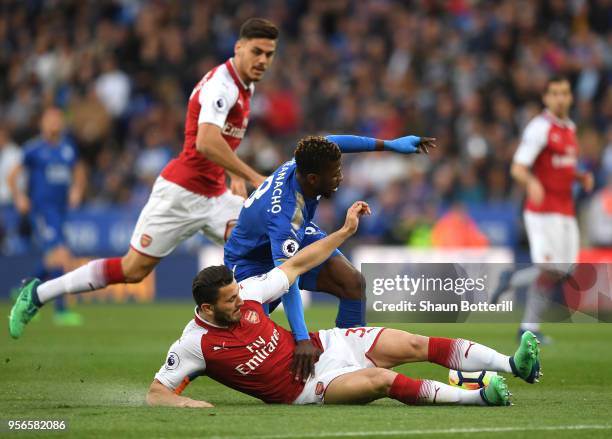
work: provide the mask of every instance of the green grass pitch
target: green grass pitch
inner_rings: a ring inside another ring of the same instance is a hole
[[[216,405],[214,409],[147,408],[144,404],[144,395],[153,376],[164,360],[167,348],[179,335],[192,313],[191,304],[159,304],[147,305],[88,305],[77,308],[85,315],[86,323],[82,328],[58,328],[51,324],[51,309],[44,310],[40,320],[30,325],[21,341],[10,340],[6,328],[1,337],[0,401],[1,437],[88,437],[115,438],[134,437],[199,438],[204,437],[235,438],[410,437],[536,437],[541,438],[612,437],[612,325],[601,324],[547,325],[544,330],[556,340],[553,345],[543,347],[543,381],[537,385],[529,385],[515,378],[508,378],[515,405],[511,407],[409,407],[387,398],[365,406],[270,406],[201,377],[187,388],[185,395],[207,400]],[[394,327],[428,335],[471,338],[508,354],[515,350],[515,325],[472,324],[419,325],[394,325]],[[66,419],[70,425],[67,433],[7,433],[7,419]],[[438,366],[424,363],[404,366],[396,369],[412,377],[426,377],[446,382],[448,371]],[[332,327],[336,307],[316,307],[306,311],[310,329]],[[0,304],[1,315],[8,316],[8,303]],[[286,324],[282,314],[275,312],[275,318]]]

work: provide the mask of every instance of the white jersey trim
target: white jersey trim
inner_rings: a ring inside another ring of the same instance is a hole
[[[237,102],[239,94],[239,90],[226,65],[223,64],[219,66],[210,79],[203,84],[200,90],[198,99],[201,106],[197,124],[208,123],[218,126],[223,129],[228,115],[230,111]]]
[[[201,347],[201,338],[207,333],[207,329],[201,327],[191,320],[185,328],[181,337],[170,346],[164,363],[154,377],[166,387],[170,389],[175,390],[183,381],[187,377],[194,374],[202,374],[206,368],[206,364]]]
[[[520,143],[517,150],[514,155],[513,162],[519,164],[529,167],[531,167],[541,152],[546,146],[548,142],[548,137],[552,122],[542,115],[538,115],[529,122],[525,129]]]

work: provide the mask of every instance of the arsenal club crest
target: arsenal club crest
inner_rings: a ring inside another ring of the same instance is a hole
[[[146,234],[142,234],[140,239],[140,243],[143,248],[145,248],[149,246],[152,242],[153,238],[151,236]]]
[[[246,321],[252,324],[256,324],[260,322],[260,319],[258,313],[252,310],[250,310],[245,313],[245,317],[244,317]]]

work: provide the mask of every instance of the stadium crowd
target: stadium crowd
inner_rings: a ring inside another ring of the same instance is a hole
[[[205,72],[231,55],[240,24],[250,16],[268,17],[283,29],[273,70],[256,86],[249,129],[238,153],[263,173],[269,173],[291,156],[296,140],[307,133],[351,133],[386,139],[411,134],[437,137],[438,148],[429,156],[402,157],[381,152],[345,157],[344,184],[335,199],[320,206],[319,224],[330,231],[342,220],[346,207],[358,198],[370,202],[374,215],[360,228],[361,241],[420,244],[444,208],[450,206],[521,201],[522,194],[512,183],[508,170],[523,127],[541,109],[540,96],[547,78],[553,73],[565,73],[573,83],[575,102],[571,116],[576,120],[583,160],[581,165],[595,173],[597,207],[589,206],[583,193],[583,211],[602,211],[612,219],[612,2],[608,0],[506,0],[493,2],[462,0],[373,0],[165,1],[6,0],[0,8],[0,174],[17,154],[22,144],[37,133],[40,110],[54,103],[64,110],[72,136],[89,168],[87,204],[140,210],[160,169],[182,148],[184,118],[188,94]],[[11,203],[4,181],[0,186],[0,204]],[[612,245],[612,237],[604,233],[593,244]]]

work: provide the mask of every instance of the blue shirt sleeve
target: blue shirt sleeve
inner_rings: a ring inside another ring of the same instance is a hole
[[[271,214],[268,224],[268,234],[270,242],[272,255],[275,266],[279,266],[287,259],[294,255],[298,251],[302,241],[301,230],[295,231],[292,225],[292,220],[289,216],[289,211],[293,215],[294,206],[288,206],[284,205],[282,211],[276,214]],[[286,293],[281,298],[287,318],[296,341],[305,340],[310,339],[304,317],[303,306],[298,285],[297,279]]]
[[[363,152],[374,151],[376,146],[376,139],[372,138],[352,135],[329,135],[324,137],[340,146],[339,147],[342,153],[348,153]]]

